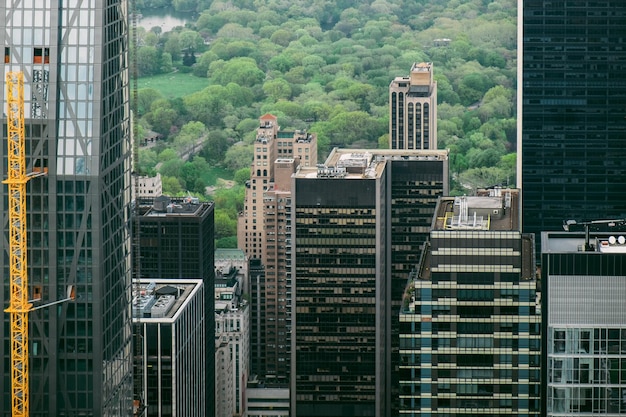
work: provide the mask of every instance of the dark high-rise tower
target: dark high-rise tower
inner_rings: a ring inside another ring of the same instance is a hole
[[[0,36],[5,55],[0,64],[2,76],[10,71],[22,71],[25,79],[25,131],[27,171],[44,171],[48,175],[32,179],[27,185],[28,273],[31,290],[41,291],[43,303],[63,299],[68,285],[75,285],[77,300],[30,312],[30,416],[58,416],[81,415],[119,416],[132,414],[131,345],[129,204],[130,200],[130,147],[127,2],[123,0],[41,1],[17,0],[0,4],[3,27]],[[10,413],[9,343],[0,345],[0,415]],[[0,213],[3,233],[0,237],[0,261],[2,277],[8,277],[6,186],[1,186]],[[0,334],[8,338],[7,315],[0,322]],[[0,291],[3,306],[9,301],[7,286],[2,285]],[[2,175],[6,174],[6,150],[0,164]],[[5,90],[1,88],[0,101],[6,107]]]
[[[518,142],[520,161],[518,178],[521,182],[523,205],[523,231],[537,233],[544,230],[559,230],[564,219],[590,220],[623,217],[626,213],[626,85],[626,2],[613,0],[585,1],[566,1],[525,0],[519,12],[522,70],[520,83],[521,93],[521,138]],[[541,247],[537,238],[537,253]]]
[[[292,369],[291,388],[292,410],[298,417],[339,416],[394,416],[392,400],[397,394],[397,361],[399,345],[399,331],[398,320],[403,292],[411,269],[418,261],[417,256],[428,234],[437,199],[448,190],[448,151],[367,150],[334,149],[324,165],[316,167],[301,167],[294,176],[292,222],[295,232],[292,236],[293,259],[292,328]]]
[[[202,415],[209,417],[215,415],[215,349],[215,310],[214,287],[215,283],[214,244],[214,205],[210,203],[199,203],[191,198],[177,199],[161,196],[154,199],[154,205],[140,205],[140,215],[133,224],[139,226],[140,278],[166,278],[170,279],[189,278],[199,278],[203,280],[205,333],[205,342],[206,357],[203,365],[199,363],[195,366],[204,366],[206,401]],[[148,415],[152,415],[150,408],[160,399],[150,396],[148,391],[147,405]]]

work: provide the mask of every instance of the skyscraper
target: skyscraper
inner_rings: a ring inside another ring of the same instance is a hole
[[[517,189],[473,197],[447,197],[440,200],[429,241],[414,276],[409,282],[400,319],[400,413],[407,416],[498,415],[538,416],[540,409],[540,316],[536,306],[532,235],[523,235],[519,229],[519,201]]]
[[[251,338],[252,370],[266,385],[287,387],[289,380],[290,365],[291,287],[291,266],[289,261],[291,249],[291,176],[299,166],[315,166],[317,162],[317,141],[316,136],[303,130],[281,131],[276,116],[266,114],[261,117],[254,148],[254,157],[251,167],[251,178],[247,186],[243,212],[238,221],[238,244],[250,259],[251,263],[256,265],[255,258],[259,258],[262,263],[263,274],[251,274],[251,293],[256,296],[251,300],[251,332],[257,336]]]
[[[205,342],[206,356],[204,374],[206,389],[206,398],[204,416],[212,416],[215,412],[214,406],[215,360],[214,349],[215,327],[214,313],[215,299],[214,238],[214,205],[210,203],[200,203],[192,198],[172,199],[165,196],[155,198],[153,205],[141,205],[139,209],[139,217],[133,221],[133,226],[138,225],[139,243],[140,263],[139,278],[166,278],[170,279],[189,278],[201,278],[204,284],[204,317],[206,321]],[[149,401],[146,405],[151,409]]]
[[[395,376],[393,359],[397,353],[398,321],[402,293],[409,273],[408,266],[418,262],[411,257],[419,251],[427,235],[438,196],[448,190],[447,151],[366,150],[334,149],[323,166],[300,168],[295,175],[292,202],[292,223],[295,230],[292,240],[293,263],[292,326],[292,369],[291,388],[292,410],[298,417],[333,415],[387,416],[391,414]]]
[[[437,149],[437,85],[433,78],[433,63],[414,63],[408,77],[397,77],[390,83],[389,92],[390,116],[389,137],[391,149],[419,150],[424,149]]]
[[[626,240],[623,235],[593,234],[587,238],[580,232],[543,232],[542,237],[542,306],[543,340],[542,389],[546,416],[622,415],[626,413],[626,289]]]
[[[206,318],[204,314],[204,288],[202,280],[198,279],[143,279],[139,284],[135,282],[133,304],[134,336],[142,354],[135,357],[135,367],[141,367],[142,382],[146,393],[145,403],[149,405],[145,414],[148,417],[179,416],[193,417],[205,414],[207,398],[206,391],[208,386],[203,365],[206,359],[206,323],[214,317]]]
[[[559,1],[525,0],[519,11],[519,61],[521,65],[519,104],[518,177],[522,188],[523,230],[537,234],[537,252],[540,252],[539,231],[560,230],[562,222],[569,219],[586,220],[622,218],[626,216],[626,119],[626,51],[624,47],[626,28],[626,3],[614,0],[586,1],[563,0]]]
[[[101,1],[93,0],[63,2],[56,0],[45,2],[18,0],[0,4],[4,30],[0,32],[0,42],[4,47],[4,59],[0,64],[0,72],[22,71],[25,79],[25,121],[27,171],[40,171],[48,174],[29,181],[27,189],[28,241],[28,272],[31,288],[42,294],[42,303],[64,299],[67,285],[75,285],[77,300],[30,313],[30,416],[102,415],[107,417],[132,414],[131,292],[129,221],[130,185],[130,147],[127,2],[123,0]],[[9,343],[0,344],[0,387],[2,416],[10,412]],[[6,188],[2,186],[0,202],[3,230],[0,255],[3,277],[8,277]],[[0,297],[5,305],[10,297],[4,284],[0,289]],[[0,324],[2,335],[8,335],[6,314]],[[6,173],[6,157],[0,160],[0,171]],[[1,102],[6,106],[5,88],[0,91]]]

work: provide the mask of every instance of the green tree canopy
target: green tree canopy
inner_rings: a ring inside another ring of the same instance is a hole
[[[265,73],[260,69],[252,58],[238,57],[228,61],[220,60],[212,62],[209,67],[209,76],[214,83],[225,85],[231,82],[241,86],[251,87],[262,82],[265,77]]]

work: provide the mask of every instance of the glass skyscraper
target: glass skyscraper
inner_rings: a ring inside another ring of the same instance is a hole
[[[564,219],[589,220],[623,218],[626,214],[626,67],[626,2],[615,0],[525,0],[519,10],[521,79],[520,139],[518,143],[518,154],[521,165],[518,173],[523,195],[523,231],[537,234],[537,254],[540,250],[538,233],[545,230],[560,230]]]
[[[27,187],[28,251],[28,275],[31,290],[42,294],[42,303],[63,299],[70,284],[76,288],[76,300],[30,312],[30,416],[58,416],[81,415],[119,416],[132,414],[131,292],[129,221],[130,185],[130,134],[127,3],[123,0],[71,0],[65,1],[5,0],[0,5],[4,28],[0,33],[0,42],[4,47],[4,59],[0,65],[0,72],[23,71],[25,87],[25,135],[27,171],[46,173],[29,181]],[[4,342],[0,346],[0,392],[4,393],[0,405],[2,416],[10,412],[10,400],[8,318],[6,314],[0,324]],[[3,277],[8,277],[6,186],[2,186],[0,208],[2,229],[0,259]],[[8,280],[4,279],[0,294],[3,304],[8,304]],[[4,140],[0,170],[6,174],[6,145]],[[0,93],[5,108],[6,100],[4,88]]]
[[[450,416],[493,415],[540,416],[540,315],[536,305],[532,235],[524,235],[519,230],[519,191],[510,189],[469,197],[444,197],[439,200],[429,242],[407,287],[400,317],[400,373],[399,416]]]
[[[438,198],[448,190],[448,151],[368,150],[334,149],[323,166],[300,168],[295,175],[292,222],[295,232],[292,236],[294,275],[294,289],[292,297],[292,379],[291,383],[292,409],[299,416],[387,416],[396,414],[393,399],[397,395],[398,319],[404,286],[426,238]]]
[[[543,232],[542,237],[542,321],[543,327],[542,388],[545,416],[623,416],[626,412],[626,290],[626,238],[622,235],[611,235],[603,233],[591,233],[587,237],[581,232]]]

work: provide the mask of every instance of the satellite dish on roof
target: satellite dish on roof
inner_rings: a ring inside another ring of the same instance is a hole
[[[610,236],[609,239],[608,238],[610,244],[613,245],[616,243],[616,239],[615,236]]]
[[[626,238],[622,235],[618,237],[618,243],[622,245],[626,243]]]

